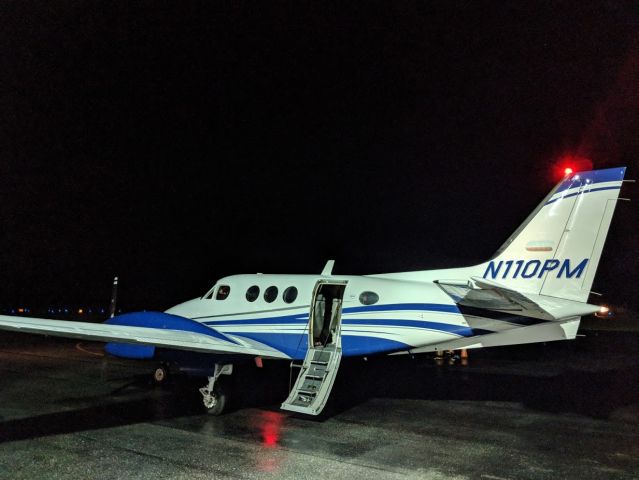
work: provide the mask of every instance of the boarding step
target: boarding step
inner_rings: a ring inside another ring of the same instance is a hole
[[[317,415],[321,412],[325,405],[333,385],[341,359],[342,349],[332,344],[327,346],[309,348],[298,377],[288,397],[281,407],[281,409],[313,415]]]

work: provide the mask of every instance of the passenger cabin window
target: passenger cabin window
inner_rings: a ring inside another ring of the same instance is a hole
[[[363,305],[372,305],[378,302],[379,300],[379,296],[374,292],[368,291],[367,291],[360,293],[359,300]]]
[[[264,300],[269,303],[271,303],[276,299],[278,294],[278,290],[276,286],[270,286],[265,290],[264,295]]]
[[[255,285],[249,288],[246,293],[246,298],[249,302],[253,302],[258,298],[260,291],[260,290],[259,286]]]
[[[218,288],[216,296],[216,300],[224,300],[229,296],[230,292],[230,286],[224,285],[222,285]]]
[[[284,302],[288,304],[292,303],[296,300],[298,293],[298,291],[296,287],[292,286],[286,289],[283,293],[283,298]]]

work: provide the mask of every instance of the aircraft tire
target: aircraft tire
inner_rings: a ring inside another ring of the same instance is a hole
[[[162,364],[157,366],[152,375],[153,382],[158,385],[162,385],[162,384],[166,383],[167,379],[169,375],[169,370],[167,365]]]
[[[216,416],[221,415],[224,411],[226,406],[227,400],[227,394],[224,388],[222,388],[217,382],[214,389],[215,396],[217,400],[214,405],[210,406],[205,403],[204,405],[206,412],[210,415]]]

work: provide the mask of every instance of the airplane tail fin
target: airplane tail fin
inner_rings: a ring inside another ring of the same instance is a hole
[[[564,178],[499,249],[491,260],[483,265],[482,278],[514,291],[583,302],[588,298],[622,184],[626,167],[614,168],[574,173]]]

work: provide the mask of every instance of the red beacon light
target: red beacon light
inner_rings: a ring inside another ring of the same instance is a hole
[[[565,176],[568,176],[572,174],[573,173],[573,169],[569,167],[568,167],[566,168],[565,168],[564,172]]]

